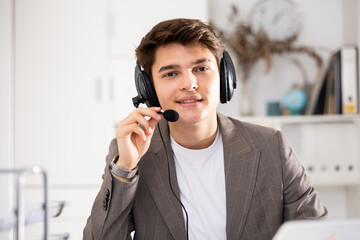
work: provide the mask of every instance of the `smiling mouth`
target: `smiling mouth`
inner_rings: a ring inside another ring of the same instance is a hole
[[[177,101],[177,103],[190,103],[199,102],[203,100],[191,99],[189,100]]]

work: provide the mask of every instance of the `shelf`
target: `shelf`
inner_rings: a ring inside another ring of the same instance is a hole
[[[342,123],[360,123],[360,115],[301,115],[299,116],[262,116],[244,117],[240,116],[236,118],[242,121],[261,124],[268,125],[265,123],[280,124],[319,124]]]
[[[44,204],[39,204],[35,206],[26,207],[25,210],[25,225],[31,224],[34,223],[42,222],[44,221],[45,209]],[[15,210],[11,211],[10,210],[6,211],[0,211],[0,231],[6,230],[9,229],[16,227],[17,221],[17,214]],[[65,202],[63,201],[53,201],[55,202],[50,202],[50,217],[56,217],[60,215],[62,211],[65,204]]]
[[[69,233],[66,233],[62,234],[55,234],[50,236],[50,240],[65,240],[69,239],[70,234]]]

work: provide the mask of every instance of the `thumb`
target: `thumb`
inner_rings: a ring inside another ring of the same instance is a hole
[[[162,118],[161,116],[159,119],[157,119],[153,118],[149,119],[149,126],[150,126],[152,130],[154,130],[157,124]]]

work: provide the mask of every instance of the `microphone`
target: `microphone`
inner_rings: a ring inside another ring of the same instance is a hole
[[[179,113],[177,111],[170,109],[168,110],[167,110],[163,112],[159,112],[159,114],[163,115],[164,118],[169,122],[176,122],[179,118]]]

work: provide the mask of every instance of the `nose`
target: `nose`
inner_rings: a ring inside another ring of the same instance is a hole
[[[183,75],[182,84],[181,89],[187,91],[192,91],[198,89],[197,79],[195,75],[191,72],[187,72],[189,73]]]

